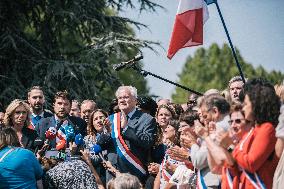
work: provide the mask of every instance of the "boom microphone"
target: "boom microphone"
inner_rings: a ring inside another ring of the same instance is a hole
[[[124,68],[129,65],[131,65],[137,61],[138,61],[142,59],[143,59],[143,55],[141,54],[137,54],[134,58],[126,62],[118,63],[120,64],[115,64],[113,65],[113,69],[116,71],[118,71]]]

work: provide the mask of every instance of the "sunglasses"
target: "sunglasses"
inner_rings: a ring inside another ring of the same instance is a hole
[[[243,120],[245,119],[236,119],[234,120],[230,120],[228,121],[230,125],[234,122],[237,124],[240,124],[242,121]]]

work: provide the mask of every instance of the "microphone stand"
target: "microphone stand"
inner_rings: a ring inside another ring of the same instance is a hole
[[[177,83],[171,81],[162,77],[147,71],[140,68],[133,64],[134,65],[129,66],[129,68],[131,68],[135,70],[139,73],[144,77],[148,76],[149,75],[153,76],[154,77],[169,83],[181,88],[188,91],[196,94],[200,96],[204,95],[203,94],[187,87],[181,85]]]

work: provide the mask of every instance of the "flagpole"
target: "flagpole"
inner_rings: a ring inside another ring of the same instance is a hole
[[[233,45],[228,31],[224,20],[219,6],[217,0],[214,0],[214,2],[216,6],[220,17],[224,28],[229,42],[230,46],[232,50],[235,61],[238,68],[238,70],[243,81],[245,84],[245,78],[243,74],[242,69],[237,57],[235,50]]]

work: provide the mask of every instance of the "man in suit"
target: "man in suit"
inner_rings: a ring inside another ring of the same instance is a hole
[[[143,183],[148,175],[147,168],[149,151],[153,145],[155,140],[156,132],[156,123],[154,118],[150,114],[144,113],[136,108],[137,100],[137,88],[130,86],[122,86],[117,89],[116,94],[118,101],[118,105],[121,112],[111,115],[109,118],[112,124],[111,129],[111,137],[113,142],[116,149],[117,156],[113,156],[117,161],[108,159],[113,163],[117,162],[115,166],[116,166],[120,172],[125,173],[129,172],[133,175],[137,176]]]
[[[70,96],[67,91],[60,91],[55,94],[53,106],[55,115],[53,117],[54,121],[54,125],[53,125],[57,130],[62,129],[65,133],[67,126],[71,126],[73,128],[74,132],[75,135],[81,133],[84,137],[86,134],[86,129],[87,125],[85,121],[79,117],[71,116],[69,114],[71,108],[71,104],[72,100]]]
[[[119,112],[109,116],[109,119],[111,123],[110,129],[112,134],[103,134],[99,137],[97,142],[103,149],[107,148],[108,152],[108,159],[114,167],[115,167],[122,173],[129,173],[138,177],[143,184],[148,176],[147,168],[149,156],[150,152],[149,152],[155,141],[156,131],[157,127],[155,119],[149,114],[144,113],[136,108],[137,98],[137,88],[130,86],[122,86],[117,89],[115,94],[118,100],[118,105],[121,112]],[[107,180],[109,179],[107,174]]]
[[[52,113],[45,110],[44,109],[43,107],[45,102],[45,97],[42,88],[38,86],[32,86],[28,92],[28,102],[30,106],[31,114],[30,116],[31,128],[32,129],[36,130],[38,134],[41,138],[45,138],[45,133],[46,131],[49,127],[49,118],[53,116],[53,114]]]

